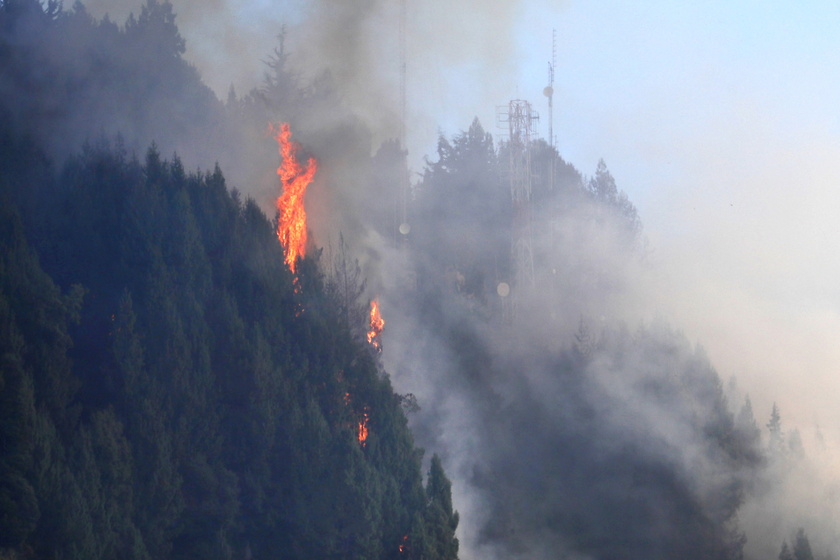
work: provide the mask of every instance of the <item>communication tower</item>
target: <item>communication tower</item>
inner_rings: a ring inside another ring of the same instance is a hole
[[[400,142],[404,148],[406,141],[407,101],[407,83],[407,62],[406,31],[407,21],[407,0],[400,0],[399,27],[399,62],[400,111],[401,126],[400,135]]]
[[[400,125],[400,135],[399,139],[400,149],[407,150],[407,48],[407,0],[400,0],[399,25],[398,33],[399,49]],[[408,222],[407,209],[410,184],[410,180],[407,176],[400,186],[399,207],[397,211],[397,220],[398,226],[396,236],[399,240],[397,243],[402,249],[406,249],[411,228]]]
[[[524,290],[535,288],[531,225],[531,143],[533,135],[533,124],[539,120],[539,116],[527,100],[511,100],[508,105],[497,109],[497,122],[501,125],[507,124],[509,136],[509,175],[513,213],[511,249],[511,260],[514,284],[511,296],[511,314],[515,315],[518,304]]]
[[[554,90],[553,86],[554,82],[556,62],[556,28],[552,32],[552,58],[548,65],[548,85],[544,88],[543,93],[548,99],[548,118],[549,144],[552,148],[555,147],[555,140],[553,132],[553,96]]]

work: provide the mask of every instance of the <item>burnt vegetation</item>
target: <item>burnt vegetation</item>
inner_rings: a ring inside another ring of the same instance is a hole
[[[511,279],[510,246],[512,213],[505,167],[508,150],[475,122],[451,139],[443,137],[417,183],[410,186],[405,152],[395,140],[370,151],[371,134],[344,104],[327,74],[304,85],[287,67],[282,43],[269,59],[264,86],[221,103],[182,56],[185,48],[170,4],[149,0],[122,25],[92,18],[79,1],[68,9],[54,1],[0,0],[0,558],[326,558],[455,560],[460,552],[451,483],[442,465],[457,464],[457,477],[485,511],[470,546],[513,557],[555,557],[575,553],[601,558],[742,558],[745,539],[737,518],[746,495],[762,487],[767,466],[787,464],[802,453],[798,435],[785,438],[775,407],[765,448],[748,399],[738,415],[732,413],[717,373],[701,350],[664,323],[630,329],[610,319],[611,296],[621,290],[620,271],[644,261],[645,247],[639,215],[603,162],[586,178],[544,141],[533,142],[534,295],[522,291],[515,319],[496,290]],[[241,188],[264,172],[252,164],[277,154],[265,128],[282,117],[300,131],[303,144],[322,146],[326,171],[353,161],[352,174],[325,178],[359,193],[345,208],[368,207],[367,219],[347,222],[335,255],[314,248],[298,264],[296,280],[288,269],[271,220],[254,200],[229,187],[222,169],[231,170]],[[358,261],[350,254],[364,226],[409,263],[386,298],[409,335],[393,346],[409,380],[423,378],[424,398],[396,394],[379,355],[366,340],[367,289]],[[467,460],[457,455],[446,431],[454,397],[474,450]],[[802,529],[783,547],[780,558],[813,559],[806,533]],[[442,454],[425,463],[415,440]],[[537,327],[510,333],[526,313]],[[246,153],[258,143],[265,153]]]

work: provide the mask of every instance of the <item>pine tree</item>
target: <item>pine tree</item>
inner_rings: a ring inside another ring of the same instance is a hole
[[[758,439],[760,436],[760,431],[757,425],[754,415],[753,410],[749,396],[745,396],[743,405],[736,418],[735,425],[739,432],[749,440]]]
[[[790,431],[787,443],[788,452],[791,458],[796,459],[802,459],[805,455],[805,451],[801,437],[798,429],[794,429]]]
[[[779,560],[794,560],[794,557],[788,545],[787,541],[784,541],[779,555]]]
[[[779,409],[776,403],[774,401],[772,408],[770,418],[766,426],[769,432],[769,441],[768,448],[772,454],[779,454],[783,451],[784,441],[784,435],[782,429],[781,419]]]
[[[421,459],[386,373],[353,328],[353,312],[343,312],[326,286],[316,258],[304,259],[297,292],[270,223],[256,203],[228,191],[219,166],[211,173],[187,173],[178,158],[167,161],[153,144],[144,159],[131,158],[123,145],[94,144],[55,173],[36,134],[29,144],[15,137],[17,128],[0,120],[0,286],[0,549],[0,556],[48,558],[159,558],[304,557],[389,558],[416,543],[435,542],[427,559],[457,558],[457,514],[452,511],[450,483],[436,459],[430,472],[428,495],[424,492]],[[123,29],[104,21],[98,24],[78,5],[73,14],[52,19],[58,3],[51,0],[44,21],[26,30],[28,46],[61,44],[76,64],[37,66],[7,37],[14,4],[43,13],[35,0],[0,2],[0,62],[15,62],[10,79],[22,78],[0,101],[0,116],[9,114],[8,100],[31,102],[15,121],[33,120],[26,125],[66,141],[62,126],[50,126],[66,112],[57,104],[46,110],[38,104],[74,91],[67,108],[87,96],[86,83],[72,73],[94,54],[103,71],[90,80],[99,92],[85,103],[120,98],[119,107],[90,112],[91,118],[127,123],[164,141],[170,136],[159,121],[180,130],[208,117],[199,79],[180,57],[184,48],[169,1],[146,0],[139,18],[131,18]],[[354,265],[345,269],[344,306],[352,306],[364,285]],[[370,414],[370,438],[360,447],[355,429],[360,410]],[[294,99],[306,99],[290,76],[283,78]],[[149,143],[139,133],[128,149],[139,153]],[[493,143],[489,135],[471,128],[479,143]],[[254,95],[230,103],[242,106],[259,103]],[[76,122],[79,136],[95,135],[83,125]],[[324,95],[316,102],[325,107],[336,99]],[[110,118],[129,106],[130,118]],[[74,38],[59,43],[46,32]],[[21,209],[21,220],[10,216],[15,205]]]
[[[805,533],[803,528],[799,528],[796,534],[793,549],[793,557],[797,560],[814,560],[813,555],[809,541]]]
[[[428,536],[429,560],[456,560],[458,556],[459,542],[455,534],[459,521],[459,514],[452,509],[451,488],[451,483],[444,473],[440,458],[435,454],[431,460],[426,490],[427,498],[426,525]]]
[[[40,514],[35,493],[30,479],[33,462],[35,423],[34,391],[31,377],[25,370],[22,353],[24,340],[17,328],[5,295],[0,289],[0,443],[0,532],[0,547],[19,546],[35,528]],[[0,262],[0,275],[7,271]]]

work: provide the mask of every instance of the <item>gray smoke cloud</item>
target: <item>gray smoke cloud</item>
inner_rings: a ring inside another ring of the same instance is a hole
[[[172,0],[179,28],[187,43],[187,59],[195,65],[217,96],[224,100],[231,85],[241,95],[261,85],[266,68],[262,63],[277,45],[277,38],[285,29],[287,50],[293,70],[308,79],[328,71],[341,91],[343,99],[370,127],[378,141],[398,135],[400,128],[400,32],[401,2],[384,0],[249,2],[238,0],[219,0],[198,4],[184,0]],[[439,126],[454,132],[468,111],[483,101],[488,111],[485,121],[491,121],[495,105],[519,94],[512,82],[518,50],[515,35],[524,13],[524,2],[501,0],[490,2],[433,0],[426,2],[405,1],[405,39],[407,78],[408,141],[415,164],[433,147]],[[96,18],[108,14],[113,21],[122,22],[132,13],[139,14],[141,4],[133,0],[90,0],[85,5]]]
[[[815,550],[837,552],[838,459],[833,439],[820,448],[810,426],[800,425],[807,450],[804,458],[779,460],[764,468],[732,455],[730,448],[710,435],[703,419],[725,420],[739,409],[745,393],[727,390],[729,411],[724,411],[714,369],[696,343],[713,338],[715,349],[726,348],[726,332],[764,326],[767,315],[751,294],[737,294],[696,268],[696,252],[669,245],[640,260],[615,243],[622,227],[611,218],[593,222],[594,207],[561,199],[562,220],[554,220],[554,206],[535,207],[534,221],[548,226],[535,231],[534,245],[542,248],[537,264],[542,289],[525,294],[515,324],[496,321],[506,304],[493,294],[498,281],[505,280],[506,222],[482,223],[475,201],[494,189],[499,201],[508,195],[504,181],[480,183],[480,196],[452,189],[445,200],[458,219],[412,223],[412,238],[423,238],[423,225],[438,232],[441,253],[468,245],[471,240],[501,239],[502,253],[488,252],[471,264],[484,272],[479,290],[461,286],[471,273],[456,260],[437,271],[434,251],[407,251],[394,242],[394,224],[377,228],[397,213],[393,177],[379,180],[371,155],[400,131],[398,3],[381,1],[244,3],[220,0],[199,4],[173,0],[176,22],[187,42],[187,56],[214,91],[168,93],[220,107],[232,83],[240,98],[260,84],[284,24],[288,69],[303,87],[315,83],[315,101],[267,104],[263,116],[292,121],[295,139],[321,162],[308,202],[317,241],[329,256],[341,233],[364,266],[372,295],[382,295],[386,324],[384,359],[399,392],[414,392],[423,408],[411,418],[419,441],[429,450],[441,453],[454,484],[455,504],[461,511],[462,557],[597,558],[721,557],[743,529],[747,559],[775,556],[784,538],[799,525],[807,529]],[[441,2],[407,3],[408,124],[411,162],[428,152],[437,129],[465,128],[472,115],[463,112],[482,98],[490,108],[520,94],[509,80],[515,75],[517,18],[523,2]],[[185,132],[187,125],[153,118],[166,103],[166,94],[148,101],[147,118],[114,120],[100,102],[118,103],[103,84],[102,95],[80,104],[59,137],[71,153],[87,133],[123,134],[138,153],[154,140],[166,155],[177,150],[190,167],[208,168],[218,159],[230,183],[253,197],[270,213],[278,189],[274,172],[278,158],[264,118],[218,129],[211,138]],[[87,2],[91,14],[118,22],[141,10],[138,2]],[[801,358],[783,341],[776,351],[790,364]],[[770,410],[756,408],[757,425],[762,429]],[[769,252],[763,270],[771,274],[777,264]],[[99,69],[81,69],[95,85]],[[57,47],[55,64],[85,64],[63,59]],[[744,349],[730,346],[729,365]],[[418,290],[417,283],[430,275],[438,279]],[[673,320],[671,328],[654,319],[660,315]],[[743,499],[737,516],[730,516],[732,505]],[[565,187],[571,191],[576,180],[572,173]],[[744,443],[742,455],[756,451]],[[481,121],[492,131],[492,117]]]
[[[536,263],[539,290],[531,293],[518,286],[520,301],[516,319],[488,318],[477,293],[468,293],[468,280],[460,290],[423,290],[415,306],[406,305],[404,292],[382,306],[397,313],[385,338],[386,358],[399,386],[415,393],[423,407],[414,422],[420,443],[442,452],[456,478],[456,501],[462,509],[464,557],[579,558],[722,557],[738,538],[720,528],[727,517],[726,486],[744,483],[738,466],[728,464],[721,446],[705,436],[696,421],[725,422],[727,413],[716,375],[701,351],[669,328],[655,324],[631,333],[620,320],[636,316],[633,272],[642,264],[621,250],[621,225],[609,219],[597,226],[592,220],[598,209],[577,198],[574,189],[581,185],[565,184],[559,206],[543,197],[546,207],[562,208],[562,219],[532,241],[546,259]],[[445,194],[455,209],[475,203],[464,185]],[[472,224],[448,223],[446,235],[454,239],[468,239]],[[459,284],[445,273],[444,284]],[[436,257],[445,262],[445,248]],[[555,279],[556,268],[567,269]]]

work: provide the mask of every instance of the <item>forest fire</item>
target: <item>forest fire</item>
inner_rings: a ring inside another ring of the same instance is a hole
[[[370,417],[369,416],[369,406],[363,406],[360,419],[356,422],[356,436],[358,441],[363,449],[366,445],[366,443],[369,433],[368,425]],[[351,407],[352,405],[352,396],[349,391],[344,393],[344,402],[346,406]]]
[[[381,351],[382,347],[380,338],[385,324],[385,322],[381,315],[378,302],[375,299],[370,302],[370,329],[367,334],[367,340],[376,350]]]
[[[307,239],[306,213],[304,206],[304,198],[307,187],[312,180],[317,170],[317,161],[310,156],[305,168],[297,160],[298,145],[291,140],[292,134],[288,123],[283,123],[278,126],[271,126],[277,140],[282,161],[276,172],[280,178],[283,191],[276,201],[276,207],[278,212],[277,235],[286,253],[285,261],[294,274],[297,258],[305,255]]]
[[[362,447],[366,447],[366,443],[369,433],[368,423],[369,421],[369,414],[366,408],[362,413],[362,417],[358,424],[357,439]]]

